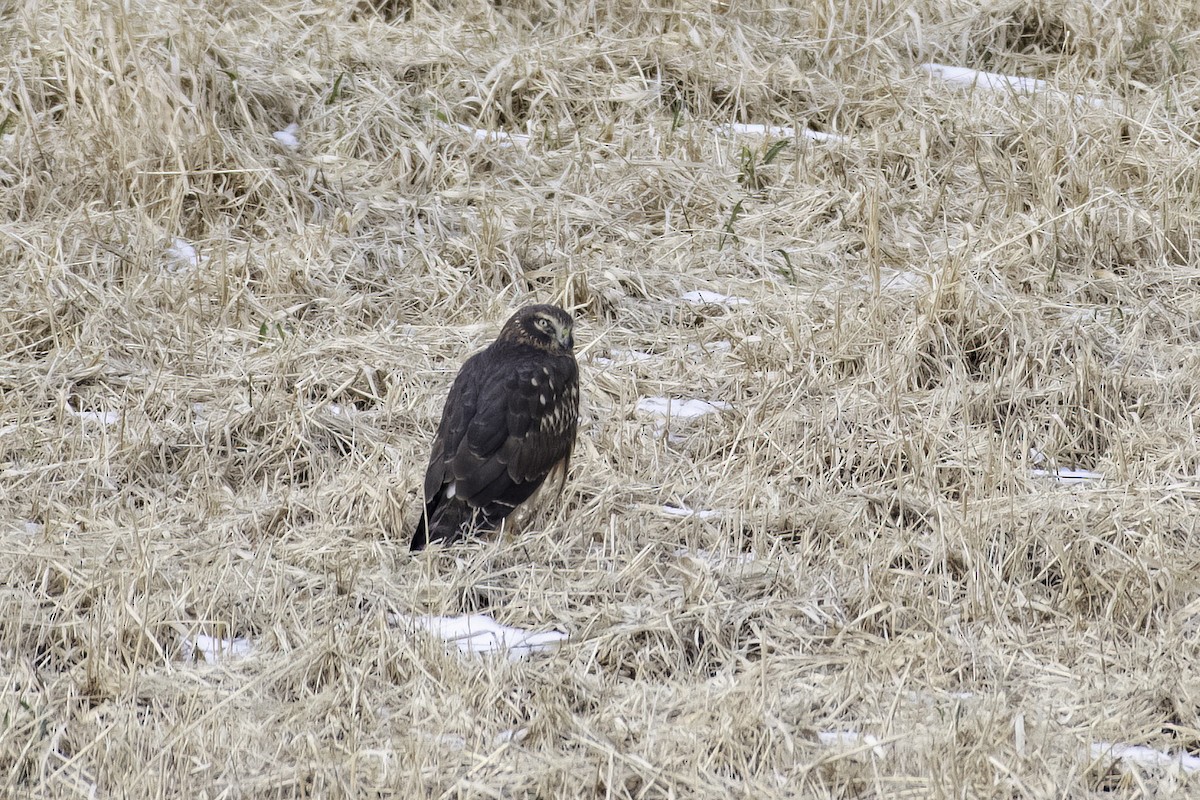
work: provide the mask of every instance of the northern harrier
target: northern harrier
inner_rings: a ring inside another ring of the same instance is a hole
[[[570,314],[554,305],[533,305],[520,309],[507,321],[494,343],[465,362],[447,395],[424,482],[425,506],[411,542],[411,551],[423,550],[430,541],[452,542],[471,535],[495,530],[518,506],[530,498],[551,473],[561,470],[559,488],[564,480],[576,437],[579,404],[578,369],[573,350],[573,320]]]

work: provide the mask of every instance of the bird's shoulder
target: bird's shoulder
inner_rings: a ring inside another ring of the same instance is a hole
[[[502,384],[526,383],[529,378],[542,374],[558,374],[571,375],[577,373],[577,364],[573,355],[555,353],[517,341],[499,340],[484,350],[474,355],[463,366],[464,371],[469,369],[475,379],[487,379]]]

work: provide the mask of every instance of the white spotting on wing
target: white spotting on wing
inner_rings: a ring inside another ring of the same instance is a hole
[[[445,492],[445,495],[447,499],[455,498],[456,494],[456,482],[452,482],[447,485]]]

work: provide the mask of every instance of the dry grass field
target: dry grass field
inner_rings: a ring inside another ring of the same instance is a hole
[[[37,0],[0,11],[0,790],[14,798],[560,798],[1035,798],[1200,796],[1200,329],[1200,7],[1186,0],[661,1],[356,0],[314,2]],[[585,410],[567,491],[499,540],[411,555],[407,547],[432,434],[453,373],[521,304],[555,301],[576,313]],[[569,637],[555,652],[472,655],[419,628],[419,616],[464,614]],[[983,76],[969,85],[930,62],[1045,82]],[[652,412],[654,397],[675,401],[669,418]]]

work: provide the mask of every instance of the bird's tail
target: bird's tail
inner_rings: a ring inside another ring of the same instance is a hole
[[[480,512],[466,503],[456,499],[444,499],[438,504],[427,504],[415,528],[410,548],[414,552],[422,550],[432,542],[452,543],[466,537],[471,531],[487,525]]]
[[[410,546],[410,551],[415,552],[424,550],[428,543],[427,529],[428,515],[427,510],[423,510],[418,519],[414,532]]]

